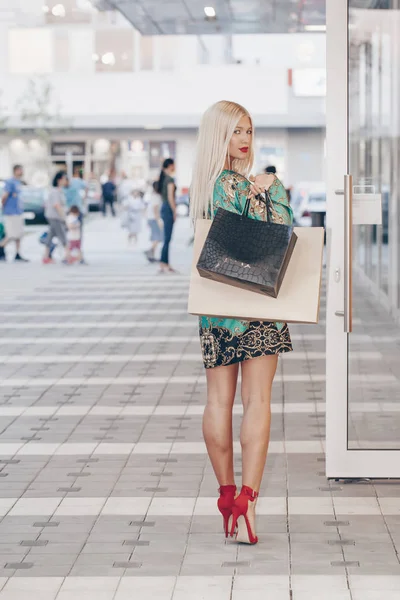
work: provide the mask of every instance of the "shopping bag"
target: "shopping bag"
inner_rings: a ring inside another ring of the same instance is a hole
[[[257,320],[284,322],[317,323],[319,315],[324,233],[324,228],[298,227],[293,228],[297,239],[278,297],[274,298],[203,277],[198,273],[197,264],[203,247],[211,226],[211,220],[198,220],[196,224],[188,307],[188,313],[196,315],[238,319],[250,321]]]
[[[272,222],[269,217],[271,201],[266,191],[266,206],[267,221],[256,220],[248,217],[250,202],[248,198],[242,215],[221,208],[217,210],[201,253],[197,266],[199,272],[201,276],[277,298],[286,271],[296,243],[297,237],[293,230],[293,226]]]

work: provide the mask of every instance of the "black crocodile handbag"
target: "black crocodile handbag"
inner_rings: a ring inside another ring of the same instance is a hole
[[[197,264],[198,271],[201,276],[234,286],[239,287],[276,298],[278,294],[297,239],[292,226],[271,222],[271,212],[272,202],[267,191],[265,200],[260,196],[267,206],[267,221],[261,221],[248,217],[250,201],[248,198],[242,215],[219,208],[216,213]]]

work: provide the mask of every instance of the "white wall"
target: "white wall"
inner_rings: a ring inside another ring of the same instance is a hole
[[[100,127],[104,124],[101,119],[106,116],[113,117],[116,127],[122,115],[124,124],[128,123],[125,117],[134,116],[136,120],[141,115],[143,126],[154,123],[154,115],[176,115],[181,122],[184,115],[201,115],[210,104],[225,98],[245,104],[252,113],[259,114],[281,115],[287,112],[288,103],[287,74],[281,70],[264,70],[256,67],[246,68],[234,65],[216,67],[200,66],[188,69],[181,69],[175,73],[156,72],[85,74],[52,74],[51,79],[55,97],[61,103],[63,115],[71,118],[87,116],[91,125]],[[0,74],[0,86],[4,91],[4,101],[10,108],[12,116],[17,117],[16,102],[26,89],[28,79],[22,75],[7,76]],[[266,90],[273,86],[273,93],[249,93],[249,89],[256,90]],[[238,80],[243,78],[251,83],[250,89],[247,85],[238,85]],[[106,126],[110,126],[109,120]]]

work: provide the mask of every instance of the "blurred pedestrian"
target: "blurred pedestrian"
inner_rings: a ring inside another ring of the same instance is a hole
[[[160,273],[177,272],[169,265],[169,246],[171,241],[174,223],[176,219],[176,187],[173,175],[175,171],[175,162],[173,158],[168,158],[163,163],[158,186],[158,190],[162,198],[162,202],[160,214],[164,224],[164,243],[161,254],[160,265]]]
[[[5,251],[3,246],[1,246],[1,242],[5,239],[6,235],[5,232],[5,228],[2,222],[0,222],[0,261],[5,261],[6,259]]]
[[[88,189],[88,183],[84,180],[82,168],[79,166],[74,166],[73,171],[73,175],[69,181],[67,186],[64,191],[65,191],[66,201],[66,205],[69,209],[72,206],[77,206],[79,210],[82,215],[86,213],[86,200]]]
[[[64,191],[66,196],[67,204],[68,208],[75,206],[79,208],[79,221],[81,230],[80,234],[81,252],[82,254],[82,247],[84,223],[85,217],[88,211],[87,201],[88,195],[88,185],[83,176],[83,170],[81,166],[77,165],[73,169],[73,175]]]
[[[144,252],[150,262],[156,262],[155,254],[158,246],[161,241],[163,241],[163,233],[161,225],[161,218],[160,214],[161,204],[161,197],[158,191],[158,182],[153,182],[151,191],[145,197],[147,207],[146,212],[148,225],[150,229],[150,236],[151,248]]]
[[[125,200],[128,199],[132,192],[134,186],[132,180],[128,178],[127,174],[125,172],[121,172],[121,180],[118,186],[117,193],[118,202],[122,205]]]
[[[22,185],[23,169],[21,165],[15,165],[13,168],[13,177],[7,180],[6,179],[4,193],[1,200],[2,204],[2,212],[4,219],[5,233],[5,237],[0,243],[0,245],[3,249],[10,241],[14,241],[16,248],[15,261],[28,262],[28,260],[22,257],[20,253],[21,240],[24,233],[24,210],[22,196]]]
[[[77,259],[81,264],[85,264],[83,258],[81,248],[81,232],[82,234],[81,226],[81,222],[80,218],[81,214],[80,210],[78,206],[71,206],[66,219],[67,231],[68,250],[72,261],[73,259],[73,254],[76,250],[77,255]]]
[[[52,188],[45,203],[45,216],[49,224],[49,229],[46,241],[46,247],[43,259],[44,264],[54,263],[54,261],[50,256],[50,252],[53,242],[54,236],[58,240],[65,250],[64,263],[70,263],[70,255],[67,243],[66,230],[66,222],[65,207],[66,201],[64,193],[64,189],[67,184],[67,177],[65,171],[58,171],[53,180]]]
[[[116,198],[116,186],[113,180],[111,178],[102,185],[103,205],[103,212],[104,218],[106,215],[108,205],[112,216],[115,217],[116,215],[114,207],[114,203]]]
[[[143,197],[143,193],[138,190],[133,190],[129,197],[124,200],[122,208],[123,208],[122,226],[128,230],[128,241],[136,243],[137,241],[137,237],[141,230],[143,215],[145,207]]]

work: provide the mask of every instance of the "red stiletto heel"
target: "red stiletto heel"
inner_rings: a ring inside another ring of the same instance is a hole
[[[229,529],[229,522],[232,516],[232,508],[234,501],[236,490],[236,485],[227,485],[225,486],[221,486],[219,489],[220,496],[217,503],[218,508],[221,513],[223,517],[224,525],[225,537],[228,537]]]
[[[258,543],[258,537],[253,534],[247,514],[249,506],[249,502],[255,502],[258,496],[258,492],[256,492],[247,486],[243,486],[239,496],[234,501],[232,509],[232,516],[233,516],[230,533],[231,537],[233,537],[235,530],[237,524],[238,530],[236,537],[236,541],[252,545]]]

